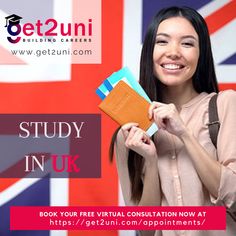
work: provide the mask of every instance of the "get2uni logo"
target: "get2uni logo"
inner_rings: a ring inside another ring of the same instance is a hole
[[[35,33],[39,36],[54,37],[59,35],[56,31],[59,27],[60,32],[60,36],[92,36],[92,19],[87,19],[89,20],[85,23],[82,22],[78,23],[70,23],[66,24],[62,23],[58,23],[56,19],[50,18],[43,22],[41,20],[37,20],[35,24],[30,23],[26,23],[21,26],[20,21],[20,20],[24,18],[15,14],[12,14],[6,17],[5,16],[7,30],[10,35],[7,38],[10,43],[14,43],[14,44],[18,43],[21,39],[19,35],[22,30],[23,35],[28,37],[34,35]],[[43,29],[44,25],[49,27],[47,30],[43,31]]]

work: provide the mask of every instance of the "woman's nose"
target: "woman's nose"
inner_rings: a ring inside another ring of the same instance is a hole
[[[175,43],[171,43],[173,44],[169,44],[169,45],[166,52],[166,56],[172,59],[180,58],[181,56],[180,50],[178,45]]]

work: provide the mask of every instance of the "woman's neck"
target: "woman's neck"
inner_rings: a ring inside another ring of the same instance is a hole
[[[162,94],[163,102],[168,104],[171,103],[175,104],[176,108],[180,111],[183,105],[187,103],[191,100],[198,95],[198,94],[193,87],[191,83],[191,87],[190,85],[186,86],[176,86],[168,87],[164,86],[162,92]]]

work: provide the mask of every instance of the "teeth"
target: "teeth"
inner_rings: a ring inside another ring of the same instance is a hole
[[[170,69],[174,70],[175,69],[180,69],[181,67],[181,65],[173,64],[163,64],[163,67],[166,69]]]

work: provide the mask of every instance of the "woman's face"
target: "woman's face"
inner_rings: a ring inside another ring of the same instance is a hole
[[[157,31],[156,40],[153,53],[154,71],[155,76],[166,86],[176,86],[183,85],[187,83],[191,80],[194,73],[195,73],[199,57],[199,41],[198,36],[195,30],[189,21],[182,17],[173,17],[163,21],[160,23]]]

